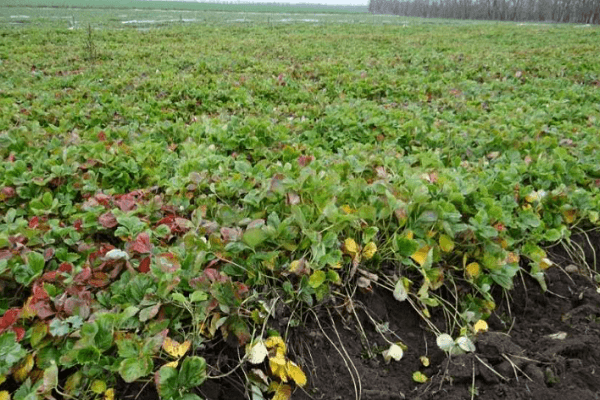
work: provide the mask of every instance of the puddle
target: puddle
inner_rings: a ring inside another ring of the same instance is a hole
[[[278,21],[281,22],[319,22],[319,20],[317,19],[282,19]]]
[[[120,23],[125,24],[151,24],[163,22],[168,22],[166,21],[147,20],[129,20],[127,21],[123,21]]]

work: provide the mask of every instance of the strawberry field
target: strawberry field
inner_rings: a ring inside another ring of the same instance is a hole
[[[509,302],[514,284],[527,281],[543,293],[547,288],[547,273],[572,265],[592,289],[600,282],[594,259],[583,248],[594,248],[600,215],[600,30],[586,26],[435,22],[410,18],[404,24],[375,24],[371,20],[331,23],[173,23],[148,30],[114,20],[118,12],[101,11],[102,23],[69,28],[64,21],[34,17],[21,25],[0,24],[0,382],[0,399],[114,399],[128,385],[165,400],[210,398],[203,391],[211,381],[226,382],[242,398],[283,400],[314,393],[309,357],[301,357],[290,338],[305,326],[334,320],[362,326],[356,312],[359,300],[384,294],[416,317],[434,345],[452,357],[473,354],[500,302]],[[416,388],[431,379],[414,363],[429,364],[427,354],[412,354],[409,343],[389,326],[392,311],[367,320],[377,327],[379,346],[364,344],[362,359],[414,366],[403,371]],[[561,248],[569,262],[563,265],[548,248]],[[4,22],[16,10],[0,7]]]

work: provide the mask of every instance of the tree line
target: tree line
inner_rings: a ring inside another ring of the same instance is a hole
[[[390,14],[431,18],[473,19],[511,21],[540,21],[594,24],[600,24],[600,0],[369,0],[369,12],[380,14]]]

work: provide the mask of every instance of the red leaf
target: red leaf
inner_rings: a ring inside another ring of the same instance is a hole
[[[21,308],[12,308],[8,310],[7,310],[4,315],[0,318],[0,333],[3,332],[14,324],[18,319],[21,313]]]
[[[53,257],[55,253],[55,249],[51,247],[44,251],[44,259],[45,261],[49,261]]]
[[[110,205],[110,201],[112,198],[112,197],[102,193],[99,193],[95,195],[94,198],[98,203],[106,207],[107,207]]]
[[[218,278],[220,274],[219,273],[217,270],[210,268],[206,268],[203,272],[205,276],[211,280],[213,282],[215,282]]]
[[[309,164],[315,159],[314,156],[310,155],[310,156],[303,155],[298,157],[298,164],[302,167],[304,167]]]
[[[65,302],[64,307],[65,312],[70,315],[76,315],[80,316],[84,320],[88,318],[90,313],[90,308],[85,300],[73,297],[69,297]]]
[[[150,253],[152,247],[148,233],[140,233],[134,242],[130,243],[129,249],[134,252],[142,254]]]
[[[97,271],[93,273],[92,278],[88,280],[89,285],[99,288],[105,287],[106,286],[110,283],[110,279],[107,273]]]
[[[92,275],[92,271],[89,267],[85,267],[80,273],[75,276],[74,281],[75,283],[80,285],[84,284],[89,280]]]
[[[48,299],[49,299],[49,296],[45,289],[39,282],[34,283],[32,293],[33,291],[32,302],[36,303],[43,300]]]
[[[31,218],[28,224],[28,227],[32,229],[36,229],[39,225],[39,217],[35,216],[36,217]]]
[[[50,271],[43,274],[40,279],[45,282],[54,282],[56,279],[58,272],[59,271]]]
[[[134,210],[137,206],[134,199],[129,196],[124,196],[115,201],[115,204],[122,210],[120,211],[126,212]]]
[[[115,217],[111,212],[108,212],[101,215],[98,220],[101,225],[105,228],[112,228],[117,227],[118,223]]]
[[[175,217],[174,215],[170,215],[161,219],[161,220],[156,223],[156,227],[157,226],[164,224],[169,226],[170,227],[172,226],[174,219],[175,221]]]
[[[240,282],[235,282],[236,285],[238,289],[237,294],[239,296],[241,296],[247,293],[249,290],[248,286]]]
[[[58,269],[59,272],[68,273],[72,272],[73,268],[73,266],[69,263],[63,262],[65,263],[60,264],[59,268]]]
[[[12,251],[8,250],[0,250],[0,260],[8,259],[12,258]]]
[[[100,131],[97,135],[97,140],[100,141],[106,141],[106,135],[104,131]]]
[[[73,226],[77,232],[79,232],[83,229],[82,228],[83,223],[81,219],[76,219],[78,220],[74,221]]]
[[[190,220],[183,218],[175,218],[176,231],[179,232],[184,232],[188,230],[193,226]]]
[[[180,264],[175,255],[171,253],[164,253],[157,256],[156,262],[163,272],[169,273],[174,272],[180,269]]]
[[[12,187],[4,187],[0,190],[0,194],[6,199],[9,199],[15,196],[16,194],[16,192],[14,188]]]
[[[141,261],[138,268],[139,272],[144,273],[148,273],[150,270],[151,258],[152,257],[148,256]]]
[[[21,327],[12,327],[12,330],[15,332],[16,336],[16,341],[19,342],[22,340],[25,335],[25,330]]]

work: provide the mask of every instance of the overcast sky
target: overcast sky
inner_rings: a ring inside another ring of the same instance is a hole
[[[317,4],[338,5],[361,5],[365,6],[368,4],[368,0],[223,0],[227,2],[248,3],[284,3],[288,4],[303,3]]]

